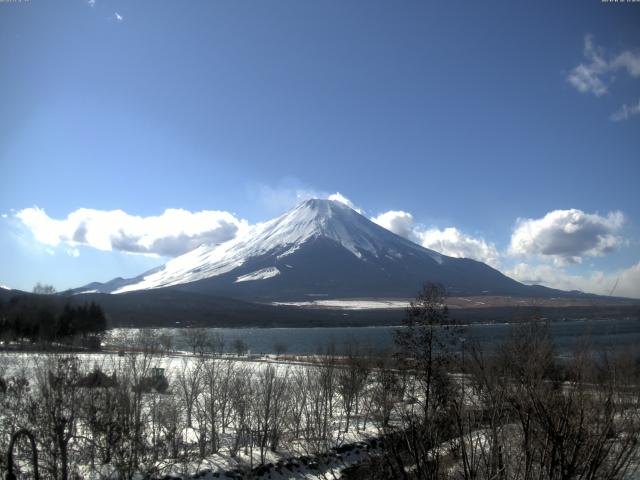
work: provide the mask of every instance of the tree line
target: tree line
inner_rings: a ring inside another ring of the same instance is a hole
[[[67,343],[79,337],[83,339],[94,338],[105,331],[107,327],[107,322],[105,314],[101,306],[94,302],[74,305],[67,300],[46,295],[39,294],[27,295],[13,296],[5,302],[0,299],[0,339],[7,343],[15,342],[35,344]]]

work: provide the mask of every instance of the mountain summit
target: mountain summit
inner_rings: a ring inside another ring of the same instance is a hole
[[[129,280],[118,279],[102,284],[94,283],[79,291],[118,293],[161,288],[169,288],[258,300],[295,300],[315,298],[384,297],[411,297],[426,280],[442,283],[452,295],[549,295],[553,290],[522,285],[483,263],[472,260],[449,257],[422,247],[381,227],[344,204],[329,200],[311,199],[302,203],[276,219],[257,225],[244,235],[219,245],[203,245],[188,253],[169,261],[165,265]]]

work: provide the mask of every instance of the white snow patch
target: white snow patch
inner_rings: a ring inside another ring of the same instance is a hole
[[[0,289],[11,290],[11,288],[7,286],[0,284]]]
[[[442,255],[434,251],[431,251],[430,254],[431,258],[437,262],[438,264],[442,265],[444,260]]]
[[[279,305],[294,306],[308,308],[334,308],[348,310],[384,309],[400,309],[409,307],[409,300],[374,299],[365,299],[363,300],[319,300],[296,302],[274,302],[273,305]]]
[[[275,267],[270,267],[262,269],[237,277],[235,283],[248,281],[263,280],[274,277],[280,274],[279,268]]]

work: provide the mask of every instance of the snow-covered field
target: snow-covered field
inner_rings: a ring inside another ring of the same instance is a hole
[[[139,415],[144,421],[142,440],[147,450],[146,457],[138,463],[140,472],[154,472],[147,478],[254,479],[339,479],[345,468],[360,464],[383,454],[375,441],[390,431],[408,432],[406,420],[417,411],[420,416],[423,395],[415,378],[396,368],[377,368],[379,358],[368,362],[360,357],[318,356],[297,357],[295,362],[277,356],[193,355],[182,353],[145,354],[131,353],[77,354],[81,369],[78,379],[98,370],[118,382],[109,408],[121,409],[118,398],[140,396],[139,382],[158,373],[167,380],[167,391],[152,387],[131,403],[124,402],[126,412],[138,401],[142,406]],[[481,419],[492,405],[491,395],[468,374],[448,374],[455,397],[449,406],[470,417],[460,436],[443,436],[425,455],[445,458],[451,478],[462,478],[462,453],[477,463],[478,471],[483,471],[495,445],[503,445],[504,464],[515,470],[523,457],[522,444],[523,427],[509,415],[494,425]],[[36,395],[24,418],[28,419],[33,407],[38,412],[42,398],[38,393],[52,388],[47,382],[56,384],[55,364],[66,355],[8,352],[0,352],[0,376],[9,384],[12,377],[25,377]],[[75,453],[74,467],[80,478],[120,480],[117,462],[89,462],[86,451],[96,446],[85,441],[96,434],[81,407],[76,414],[75,436],[70,445]],[[564,381],[559,389],[546,390],[547,381],[541,384],[541,394],[570,396],[580,388],[580,398],[598,400],[602,391],[591,384]],[[637,415],[637,400],[626,395],[612,397],[618,411],[616,419],[624,420],[628,433]],[[109,398],[108,387],[98,393],[72,379],[68,387],[76,399]],[[17,427],[10,408],[0,413],[0,449],[6,448],[8,426]],[[43,449],[48,449],[47,422],[35,423],[28,424],[36,434]],[[517,394],[519,390],[507,382],[503,393]],[[634,443],[630,458],[635,462],[640,456]],[[619,477],[625,480],[639,478],[632,468],[633,474]],[[624,435],[618,437],[614,448],[626,441]],[[454,415],[456,410],[447,410],[446,415]],[[41,411],[35,418],[46,419]],[[218,447],[209,448],[213,440]]]
[[[216,478],[247,478],[239,474],[260,465],[262,460],[265,464],[253,478],[275,479],[294,478],[308,479],[337,478],[341,470],[364,460],[375,451],[363,442],[380,434],[372,418],[366,421],[351,419],[351,428],[345,433],[345,416],[336,393],[335,410],[329,421],[331,430],[328,434],[328,443],[336,447],[347,444],[352,446],[340,454],[328,449],[322,454],[300,439],[284,442],[277,451],[266,450],[261,458],[259,449],[253,444],[239,449],[234,456],[231,452],[231,445],[237,433],[234,422],[230,423],[228,430],[220,436],[221,447],[216,453],[179,459],[169,458],[157,461],[156,468],[162,475],[171,475],[181,478],[200,478],[206,480]],[[234,377],[239,375],[252,379],[249,383],[254,385],[253,395],[258,395],[259,386],[266,368],[274,368],[279,379],[290,379],[289,388],[306,376],[305,370],[313,367],[301,364],[281,361],[275,356],[266,356],[257,360],[245,357],[207,358],[177,353],[153,356],[145,368],[152,369],[161,368],[169,382],[169,389],[166,395],[182,399],[185,382],[179,378],[192,378],[195,372],[201,372],[204,391],[205,362],[218,362],[220,371],[232,366]],[[35,386],[40,371],[46,370],[56,355],[40,353],[5,352],[0,352],[0,378],[25,377]],[[112,372],[124,372],[133,365],[133,354],[101,353],[82,353],[77,355],[85,373],[99,370],[110,376]],[[201,434],[198,430],[198,417],[194,414],[193,427],[184,426],[178,436],[185,449],[197,450]],[[87,464],[79,466],[83,478],[96,479],[118,478],[114,466],[106,465],[91,470]],[[288,396],[296,392],[286,392]],[[246,398],[250,402],[256,399]]]

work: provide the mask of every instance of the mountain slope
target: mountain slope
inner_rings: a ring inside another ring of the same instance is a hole
[[[342,298],[357,297],[411,297],[426,280],[444,284],[451,295],[473,295],[556,296],[563,293],[542,287],[530,287],[519,283],[483,263],[472,260],[449,257],[422,247],[377,225],[347,206],[334,201],[313,199],[302,203],[282,216],[257,226],[243,236],[217,246],[202,246],[170,261],[163,266],[130,280],[116,279],[104,284],[93,283],[77,291],[120,293],[168,287],[188,291],[262,300],[290,300],[314,297]]]

